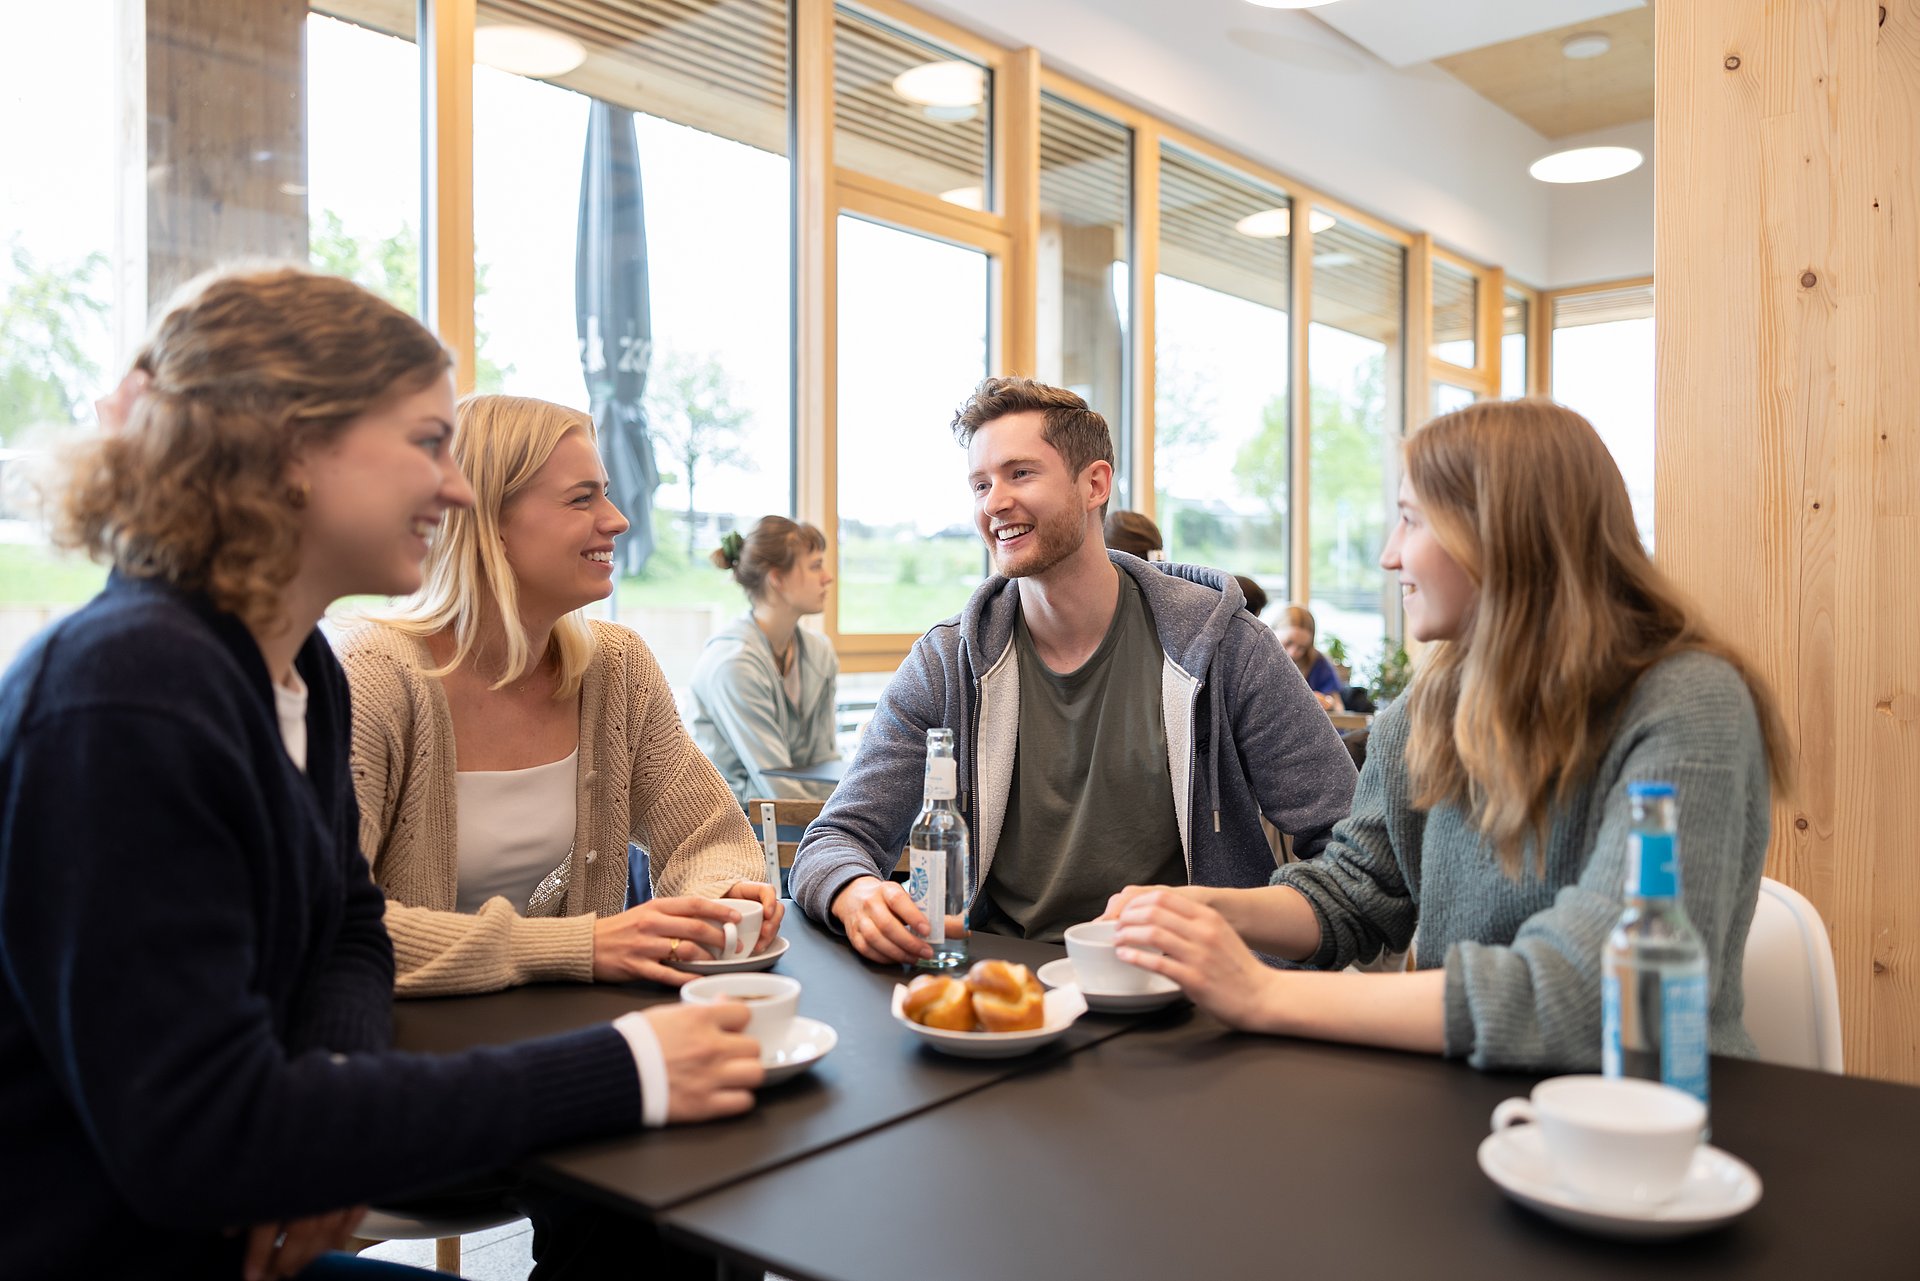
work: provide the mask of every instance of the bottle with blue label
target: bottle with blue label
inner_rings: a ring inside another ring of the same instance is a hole
[[[1603,961],[1603,1072],[1609,1077],[1636,1077],[1663,1082],[1691,1093],[1705,1103],[1708,1097],[1709,1001],[1707,960],[1701,939],[1687,917],[1680,896],[1680,869],[1676,844],[1677,804],[1673,787],[1665,782],[1630,783],[1631,822],[1625,910],[1606,943]]]

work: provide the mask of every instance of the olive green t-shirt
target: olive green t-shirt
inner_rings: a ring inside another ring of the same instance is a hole
[[[1006,813],[984,888],[994,911],[982,924],[990,930],[1058,942],[1068,926],[1098,917],[1112,894],[1127,884],[1185,884],[1188,878],[1172,794],[1161,700],[1162,652],[1147,602],[1130,574],[1119,573],[1120,590],[1115,616],[1097,651],[1077,670],[1063,675],[1051,671],[1041,662],[1022,615],[1016,618],[1013,642],[1018,648],[1020,703],[1017,753]]]

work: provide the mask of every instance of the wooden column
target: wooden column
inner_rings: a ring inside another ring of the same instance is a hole
[[[306,142],[304,31],[309,6],[301,0],[148,0],[145,9],[147,158],[147,296],[151,306],[160,308],[177,286],[221,262],[242,258],[307,259]]]
[[[1690,0],[1657,6],[1657,556],[1773,684],[1792,733],[1798,787],[1775,811],[1769,872],[1807,894],[1824,916],[1835,945],[1848,1071],[1920,1083],[1920,384],[1910,372],[1920,341],[1920,10],[1920,0]]]

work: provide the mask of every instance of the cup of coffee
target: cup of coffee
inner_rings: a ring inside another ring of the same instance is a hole
[[[724,948],[716,952],[710,948],[703,949],[712,954],[715,960],[731,961],[744,959],[755,951],[764,913],[763,904],[757,900],[726,898],[717,901],[740,912],[739,923],[726,923],[721,926],[725,936]]]
[[[1536,1085],[1527,1099],[1513,1098],[1501,1102],[1491,1116],[1495,1132],[1516,1124],[1538,1124],[1555,1177],[1568,1190],[1593,1201],[1629,1207],[1652,1207],[1671,1199],[1685,1179],[1706,1122],[1705,1104],[1678,1088],[1640,1079],[1577,1075],[1552,1078]]]
[[[1110,920],[1096,920],[1075,925],[1065,930],[1065,942],[1080,987],[1085,991],[1106,995],[1144,994],[1152,988],[1156,975],[1131,963],[1121,960],[1115,955],[1117,922]],[[1154,952],[1158,950],[1144,947],[1137,950]]]
[[[795,1016],[802,984],[787,976],[759,973],[709,976],[695,979],[682,986],[679,993],[683,1002],[706,1005],[736,1002],[744,1004],[750,1014],[746,1030],[765,1050],[778,1048],[786,1041]]]

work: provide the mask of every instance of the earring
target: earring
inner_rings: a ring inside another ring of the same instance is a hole
[[[303,480],[289,486],[286,492],[287,500],[294,509],[304,509],[308,504],[311,493],[311,484]]]

